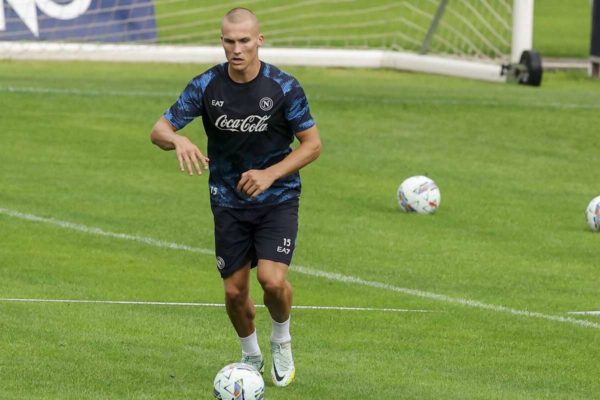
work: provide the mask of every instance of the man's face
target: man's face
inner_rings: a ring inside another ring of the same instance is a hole
[[[231,69],[242,72],[250,65],[258,60],[258,48],[262,45],[264,38],[260,33],[257,24],[250,20],[248,20],[238,23],[233,23],[225,20],[222,25],[222,44]]]

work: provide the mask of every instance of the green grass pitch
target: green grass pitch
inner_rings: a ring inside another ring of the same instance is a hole
[[[290,388],[276,389],[267,378],[266,399],[594,399],[600,391],[600,316],[573,316],[569,311],[599,310],[598,248],[600,236],[587,230],[582,213],[589,200],[600,193],[597,175],[600,86],[580,73],[547,73],[540,90],[400,72],[292,68],[306,89],[325,144],[322,158],[302,172],[304,186],[299,243],[291,273],[296,305],[424,310],[429,312],[356,311],[295,309],[292,328],[298,378]],[[205,68],[196,66],[2,62],[0,74],[0,298],[201,303],[222,304],[223,294],[212,256],[212,224],[205,177],[190,178],[178,172],[174,154],[161,152],[148,142],[151,126],[190,78]],[[14,302],[0,302],[0,399],[211,399],[212,379],[220,367],[239,358],[239,347],[223,308],[132,304]],[[589,50],[589,0],[565,1],[536,1],[534,46],[546,57],[586,57]],[[395,201],[395,190],[404,177],[425,173],[436,180],[442,191],[442,206],[433,217],[400,214]],[[259,308],[257,322],[261,345],[268,355],[269,317]],[[158,14],[214,3],[196,0],[157,7]],[[183,131],[205,148],[206,143],[199,121]],[[258,11],[284,3],[274,1],[241,3]],[[261,304],[259,286],[253,280],[253,297]],[[223,11],[213,7],[214,14],[205,16],[218,21]],[[188,248],[165,248],[171,242]],[[322,5],[312,2],[315,13]]]
[[[323,156],[304,170],[300,236],[291,274],[296,305],[409,309],[430,313],[295,309],[292,330],[298,373],[297,381],[287,389],[275,388],[267,378],[267,399],[395,398],[418,399],[592,399],[600,392],[600,320],[593,316],[574,316],[569,311],[599,310],[598,235],[588,231],[582,214],[589,200],[600,193],[597,174],[600,85],[579,73],[548,73],[540,89],[390,71],[292,68],[306,90],[324,142]],[[222,286],[209,251],[213,244],[206,176],[192,178],[180,173],[173,153],[157,150],[148,139],[152,125],[201,66],[5,62],[0,64],[0,133],[0,298],[222,303]],[[218,307],[99,304],[26,303],[0,301],[0,399],[210,399],[213,376],[222,366],[239,358],[239,347],[224,310]],[[427,173],[441,187],[442,205],[432,217],[400,213],[394,194],[404,177]],[[197,251],[167,248],[102,233],[126,234],[189,246]],[[265,309],[258,309],[257,325],[261,344],[268,355],[269,317]],[[206,144],[199,120],[182,131],[204,148]],[[253,280],[253,297],[261,304],[259,286]]]

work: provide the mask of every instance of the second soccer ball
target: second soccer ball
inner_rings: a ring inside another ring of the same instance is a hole
[[[431,179],[425,176],[413,176],[403,181],[399,187],[397,193],[397,198],[400,209],[406,212],[415,212],[421,214],[431,214],[439,207],[441,200],[441,196],[440,191],[436,183]]]
[[[600,231],[600,195],[591,200],[586,210],[586,217],[588,225],[591,230],[596,232]]]

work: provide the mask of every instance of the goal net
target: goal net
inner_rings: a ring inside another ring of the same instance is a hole
[[[257,3],[256,9],[261,19],[261,27],[267,38],[267,45],[278,47],[377,49],[399,50],[491,59],[503,58],[510,53],[512,10],[512,0],[496,0],[488,1],[458,0],[442,2],[438,0],[386,0],[374,2],[354,1],[322,1],[307,0],[294,2],[278,7],[260,8]],[[221,13],[210,15],[201,8],[189,9],[187,14],[179,25],[174,18],[183,18],[176,13],[172,18],[168,12],[164,13],[163,35],[159,41],[166,43],[190,43],[206,45],[214,44],[219,35],[218,29]],[[429,44],[425,43],[439,8],[443,10]]]
[[[269,0],[247,0],[240,4],[255,11],[261,21],[261,28],[266,37],[263,55],[286,59],[284,52],[290,54],[288,63],[298,64],[307,59],[307,65],[313,65],[337,59],[341,66],[368,66],[373,63],[383,67],[402,67],[402,55],[406,55],[408,64],[424,60],[456,60],[495,65],[515,61],[515,54],[531,46],[531,23],[533,0],[301,0],[290,1]],[[0,0],[0,58],[52,58],[113,59],[117,61],[151,61],[212,62],[223,57],[220,47],[220,22],[224,12],[241,3],[228,1],[188,0]],[[351,65],[356,57],[358,65]]]

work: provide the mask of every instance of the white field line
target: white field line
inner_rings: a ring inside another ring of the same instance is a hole
[[[531,311],[515,309],[503,306],[484,303],[474,300],[448,296],[416,289],[404,288],[380,282],[365,280],[361,278],[309,268],[297,265],[293,265],[292,271],[311,276],[327,279],[333,281],[375,288],[452,304],[457,304],[469,307],[487,310],[495,312],[571,324],[594,329],[600,329],[600,324],[586,320],[547,314]],[[145,237],[141,236],[110,232],[102,229],[55,219],[37,216],[7,209],[0,207],[0,214],[34,222],[39,222],[54,225],[62,228],[74,230],[85,233],[140,242],[152,246],[176,250],[181,250],[210,255],[214,255],[213,251]]]
[[[568,314],[579,315],[600,315],[600,311],[571,311],[573,312],[568,312]]]
[[[102,229],[74,223],[28,214],[10,210],[4,208],[0,208],[0,213],[9,216],[25,220],[44,223],[57,226],[63,228],[96,235],[140,242],[151,246],[176,250],[181,250],[209,255],[214,255],[213,251],[207,249],[195,248],[188,246],[145,237],[121,233],[110,232]]]
[[[129,91],[95,90],[71,88],[56,88],[34,87],[22,87],[6,86],[4,87],[0,87],[0,92],[19,93],[48,94],[69,95],[95,97],[106,96],[143,97],[177,97],[180,93],[174,92],[144,91]]]
[[[390,99],[380,98],[375,101],[386,104],[447,105],[465,105],[499,107],[541,108],[564,109],[576,109],[593,110],[600,109],[600,104],[595,102],[590,102],[589,104],[571,103],[562,103],[518,102],[498,102],[493,100],[479,99],[452,99],[414,98]],[[179,94],[178,92],[144,91],[93,90],[89,89],[65,88],[30,87],[0,86],[0,92],[68,95],[98,97],[104,96],[111,97],[115,96],[134,97],[155,97],[176,98]],[[362,97],[340,96],[341,97],[332,96],[326,96],[315,95],[309,96],[309,100],[322,101],[349,102],[357,102],[364,103],[366,98]]]
[[[193,307],[216,308],[222,308],[226,306],[221,303],[204,303],[182,302],[135,301],[98,300],[62,299],[35,299],[13,298],[0,298],[0,302],[45,303],[92,304],[119,305],[165,306]],[[351,311],[386,312],[401,313],[434,313],[437,311],[413,309],[386,308],[364,307],[323,306],[316,306],[296,305],[291,308],[299,310],[318,310]],[[261,308],[265,308],[265,305],[255,303],[255,307]]]

